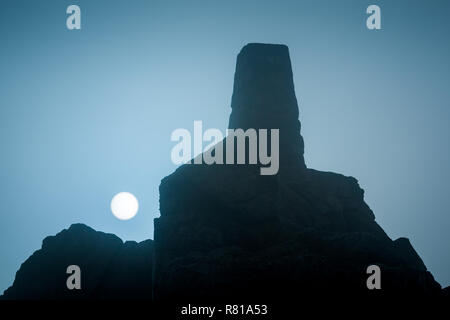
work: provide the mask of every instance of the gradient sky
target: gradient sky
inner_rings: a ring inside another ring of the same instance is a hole
[[[153,237],[153,219],[159,216],[159,181],[175,169],[170,159],[171,131],[180,127],[193,130],[193,120],[202,120],[205,128],[218,128],[224,131],[228,123],[236,55],[247,42],[286,43],[290,49],[308,167],[355,176],[366,193],[364,198],[375,213],[378,222],[392,238],[408,237],[436,279],[444,286],[450,285],[450,191],[450,154],[449,150],[450,126],[450,1],[316,1],[209,0],[205,1],[130,1],[2,0],[0,7],[0,292],[11,285],[20,264],[40,246],[44,237],[55,234],[75,222],[82,222],[98,230],[116,234],[125,240],[141,240]],[[140,200],[140,211],[134,219],[121,222],[111,214],[109,207],[112,196],[119,191],[131,191]],[[371,3],[381,6],[382,30],[370,31],[365,27],[366,9]],[[66,7],[76,3],[82,8],[82,30],[66,30]]]

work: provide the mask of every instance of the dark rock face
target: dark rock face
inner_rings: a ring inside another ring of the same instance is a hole
[[[292,300],[299,303],[305,298],[330,298],[327,302],[342,298],[356,298],[377,297],[402,298],[406,296],[423,297],[449,296],[449,288],[442,290],[407,239],[391,240],[376,222],[374,214],[364,201],[364,192],[354,178],[328,172],[322,172],[306,168],[303,156],[304,151],[288,49],[280,45],[248,44],[238,56],[229,128],[280,129],[280,169],[277,175],[261,175],[258,165],[184,165],[162,180],[160,187],[160,218],[155,219],[155,241],[123,242],[116,236],[99,232],[80,224],[73,225],[55,236],[44,239],[42,247],[23,263],[12,286],[4,292],[3,299],[152,299],[159,301],[183,302],[206,301],[267,303]],[[81,267],[82,290],[68,290],[66,268],[73,264]],[[368,265],[378,265],[381,270],[381,290],[367,290],[366,281],[369,276],[366,272]]]
[[[279,299],[284,300],[313,295],[337,294],[341,296],[388,295],[438,295],[441,290],[407,239],[402,238],[392,241],[375,221],[374,214],[364,201],[363,192],[354,178],[332,173],[306,169],[303,158],[303,145],[298,118],[298,108],[293,86],[291,66],[287,47],[278,45],[248,44],[238,55],[229,128],[280,128],[280,170],[276,176],[262,176],[254,165],[184,165],[162,180],[160,188],[160,217],[155,220],[154,300],[228,299],[241,297],[246,299],[259,297],[265,301]],[[382,272],[382,290],[367,290],[367,266],[377,264]]]
[[[41,249],[37,251],[23,263],[16,275],[13,285],[4,292],[3,299],[28,299],[32,300],[49,299],[151,299],[152,293],[152,266],[153,240],[147,240],[140,243],[132,242],[124,242],[114,235],[98,232],[82,224],[74,224],[70,228],[59,233],[55,236],[51,236],[44,239]],[[65,282],[69,276],[66,272],[68,265],[78,265],[81,270],[81,290],[68,290]]]
[[[443,289],[443,293],[446,298],[450,298],[450,286],[448,287],[447,287]]]
[[[288,47],[283,45],[249,44],[242,49],[237,58],[234,86],[231,106],[232,110],[229,121],[229,129],[236,129],[240,128],[245,130],[249,128],[258,129],[280,129],[280,158],[283,164],[291,164],[305,167],[303,158],[304,148],[303,138],[300,133],[299,111],[295,94],[292,71]]]

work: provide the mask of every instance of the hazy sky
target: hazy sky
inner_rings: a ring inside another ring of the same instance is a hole
[[[153,219],[159,216],[159,181],[175,169],[170,159],[171,131],[180,127],[193,130],[193,120],[202,120],[204,128],[227,128],[236,55],[247,42],[286,43],[290,49],[308,167],[355,176],[365,191],[365,199],[375,213],[378,222],[392,238],[407,236],[436,279],[444,286],[450,285],[450,187],[450,58],[450,1],[316,1],[247,1],[181,1],[45,0],[35,1],[3,0],[0,6],[0,292],[10,286],[21,263],[40,246],[44,237],[55,234],[75,222],[82,222],[98,230],[116,234],[125,240],[141,240],[153,237]],[[140,200],[140,211],[134,219],[121,222],[111,214],[109,207],[112,196],[121,191],[131,191]],[[371,31],[366,28],[366,9],[371,3],[381,6],[382,31]],[[66,27],[66,7],[74,3],[81,7],[82,30],[69,31]]]

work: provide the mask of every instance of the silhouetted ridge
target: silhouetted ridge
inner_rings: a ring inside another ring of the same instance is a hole
[[[13,285],[4,292],[3,299],[144,299],[151,299],[152,277],[152,262],[153,240],[148,240],[138,243],[131,241],[123,242],[117,236],[97,231],[83,224],[72,224],[69,229],[62,231],[56,235],[47,237],[43,240],[42,248],[33,253],[21,266],[17,273]],[[68,265],[78,265],[81,270],[81,290],[68,290],[65,282],[69,276],[66,272]]]

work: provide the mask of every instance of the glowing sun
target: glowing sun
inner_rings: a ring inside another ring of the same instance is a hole
[[[113,197],[111,203],[111,210],[115,217],[121,220],[128,220],[132,218],[137,214],[139,207],[138,201],[136,197],[132,194],[128,192],[120,192]]]

